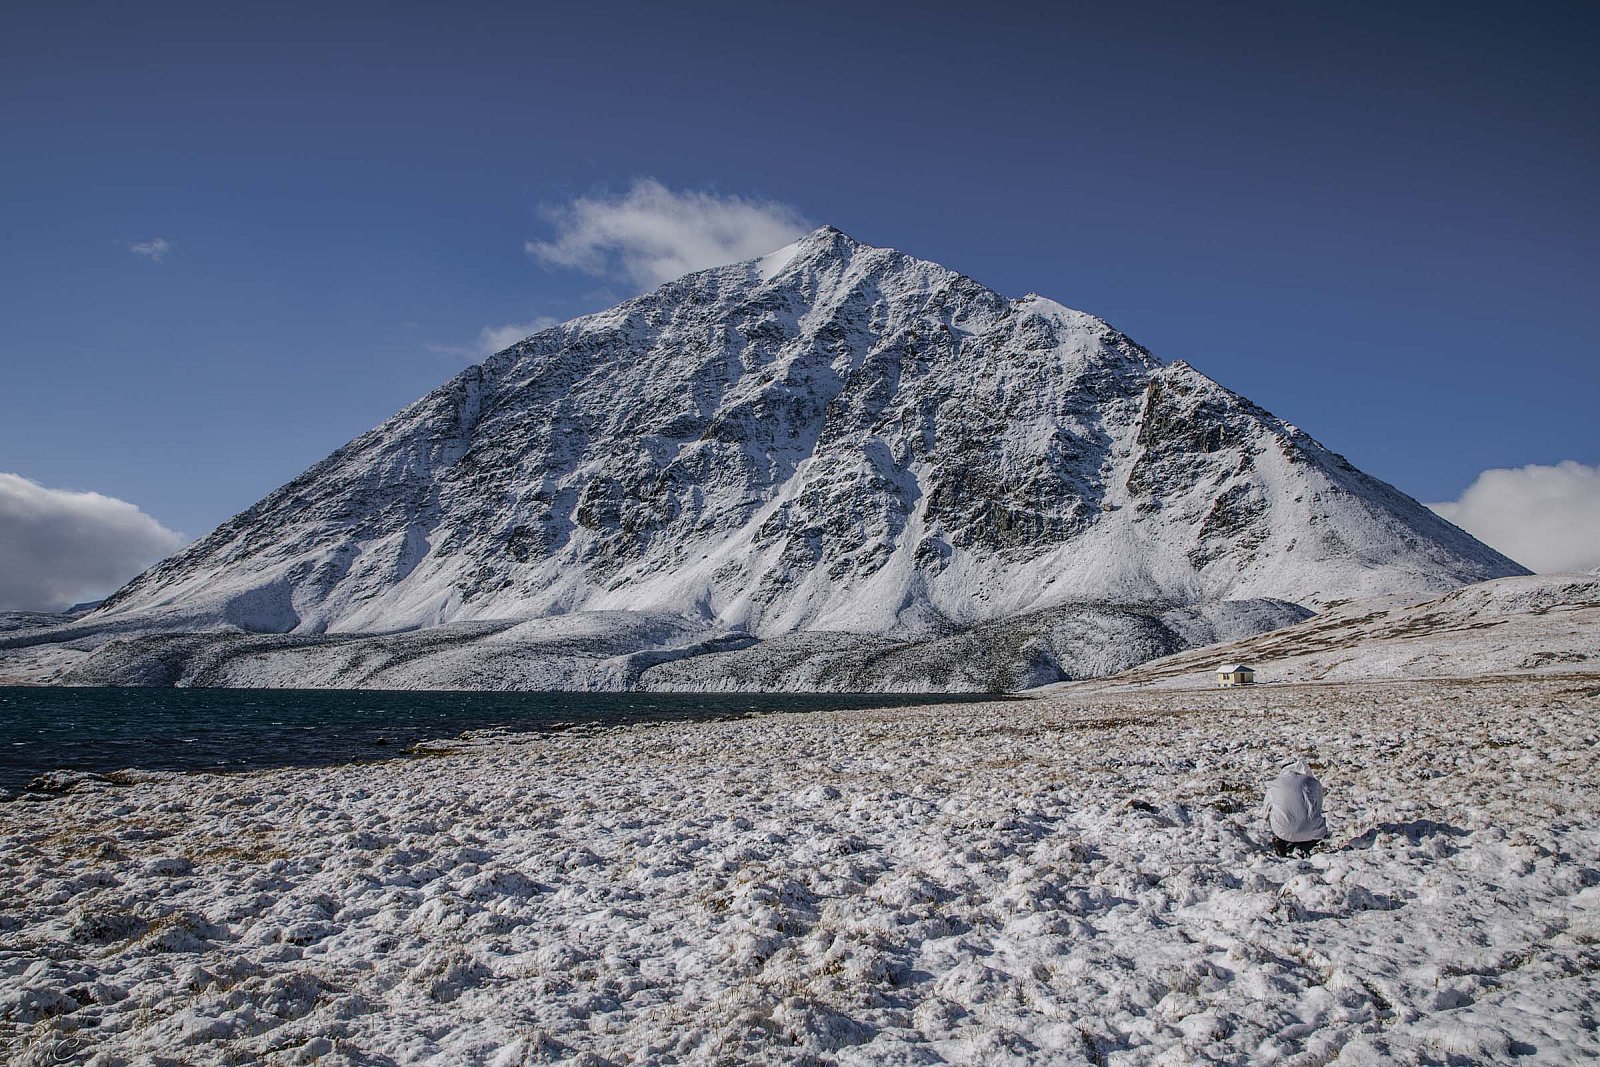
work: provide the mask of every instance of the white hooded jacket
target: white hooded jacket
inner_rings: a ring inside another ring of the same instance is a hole
[[[1328,836],[1322,808],[1323,794],[1320,782],[1312,775],[1304,760],[1286,767],[1265,793],[1265,811],[1272,833],[1280,839],[1291,842],[1319,841]]]

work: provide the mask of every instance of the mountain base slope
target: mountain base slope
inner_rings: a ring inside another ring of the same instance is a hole
[[[619,691],[624,690],[811,692],[1012,692],[1059,680],[1100,676],[1185,648],[1298,622],[1309,612],[1283,601],[1261,600],[1164,609],[1097,605],[1066,606],[926,639],[901,640],[843,632],[809,631],[763,640],[677,615],[619,611],[580,612],[534,620],[454,623],[400,633],[365,635],[250,634],[234,631],[162,633],[115,637],[51,679],[68,684],[224,687]]]

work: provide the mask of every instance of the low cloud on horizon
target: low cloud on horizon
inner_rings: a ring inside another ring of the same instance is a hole
[[[546,266],[573,269],[597,276],[624,278],[646,289],[694,271],[757,257],[782,247],[812,227],[795,207],[775,201],[690,189],[674,191],[653,178],[637,178],[624,194],[577,198],[567,205],[545,209],[544,215],[557,227],[554,240],[525,242],[527,253]]]
[[[133,504],[97,493],[49,488],[17,474],[0,472],[0,610],[58,611],[79,603],[104,597],[154,563],[186,544],[183,536],[167,528]]]
[[[1490,546],[1536,572],[1582,571],[1600,567],[1600,468],[1569,460],[1553,465],[1530,465],[1519,468],[1484,470],[1456,501],[1428,504],[1430,508]]]

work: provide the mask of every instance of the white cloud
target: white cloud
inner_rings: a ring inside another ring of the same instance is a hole
[[[526,241],[525,250],[547,266],[568,267],[599,276],[621,276],[647,288],[694,271],[764,255],[792,241],[810,227],[794,208],[777,202],[692,190],[672,191],[654,179],[642,178],[619,196],[575,199],[571,204],[545,211],[558,230],[553,241]]]
[[[491,355],[511,346],[544,329],[557,324],[557,318],[546,316],[537,316],[533,320],[523,323],[512,323],[494,327],[485,327],[479,332],[478,349],[484,355]]]
[[[476,343],[472,345],[457,345],[431,344],[424,346],[431,351],[463,358],[477,360],[495,354],[563,320],[551,316],[536,316],[531,321],[486,327],[480,330]]]
[[[160,263],[173,248],[172,243],[161,237],[156,237],[148,241],[133,243],[128,246],[129,251],[134,254],[148,258],[153,262]]]
[[[1482,472],[1457,501],[1429,504],[1434,511],[1496,549],[1537,572],[1585,570],[1600,566],[1600,468],[1569,460],[1553,466],[1531,465],[1514,469],[1493,469]]]
[[[130,503],[96,493],[47,488],[19,475],[0,472],[0,610],[58,610],[109,594],[136,574],[184,544],[184,537],[168,529]]]

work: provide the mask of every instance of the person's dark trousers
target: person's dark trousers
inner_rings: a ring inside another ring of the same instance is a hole
[[[1273,835],[1272,842],[1273,848],[1277,856],[1286,857],[1292,850],[1302,856],[1309,855],[1320,842],[1314,841],[1291,842]]]

